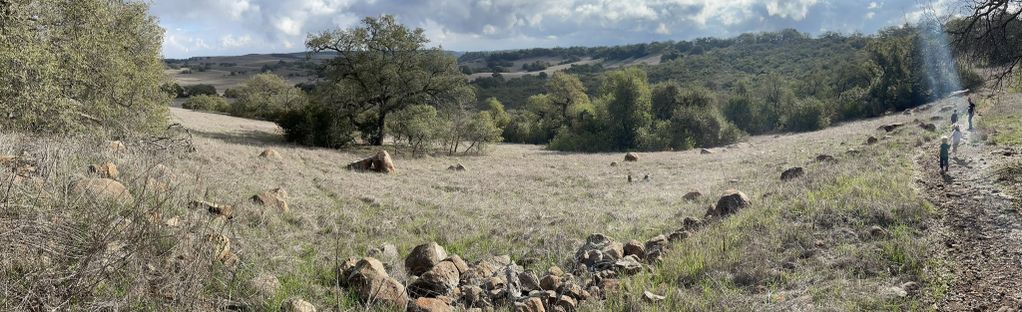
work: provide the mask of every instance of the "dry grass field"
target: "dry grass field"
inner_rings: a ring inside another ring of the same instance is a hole
[[[28,290],[62,285],[41,283],[0,287],[0,307],[13,309],[24,306],[141,309],[202,309],[242,303],[260,310],[276,310],[284,299],[302,297],[324,310],[364,310],[352,297],[331,286],[339,259],[359,257],[384,244],[396,245],[399,255],[379,255],[397,280],[406,282],[402,258],[417,244],[434,241],[471,262],[490,255],[508,255],[528,270],[545,271],[550,265],[566,263],[590,233],[603,233],[621,241],[646,239],[678,229],[684,217],[700,217],[727,188],[741,190],[752,198],[752,206],[735,216],[705,228],[678,244],[662,263],[623,282],[623,291],[603,302],[585,304],[581,309],[597,311],[654,310],[888,310],[928,308],[945,288],[940,260],[930,257],[933,235],[927,231],[935,210],[916,193],[914,158],[920,146],[938,136],[917,126],[914,119],[929,123],[942,106],[962,105],[961,98],[936,103],[909,116],[901,114],[835,126],[818,132],[751,137],[744,142],[704,154],[697,151],[643,153],[639,162],[623,162],[623,154],[567,154],[527,145],[496,145],[485,156],[431,156],[415,158],[389,145],[399,171],[388,175],[347,171],[344,165],[375,153],[370,147],[340,151],[300,147],[283,143],[275,124],[172,108],[173,119],[190,131],[195,151],[126,138],[127,152],[110,152],[99,138],[28,138],[13,134],[0,135],[0,155],[32,155],[39,162],[39,187],[6,179],[0,185],[6,191],[4,223],[79,218],[68,223],[84,227],[80,213],[59,209],[71,203],[88,203],[87,207],[109,207],[101,224],[86,227],[95,232],[134,215],[137,225],[154,212],[159,212],[161,224],[172,218],[180,222],[148,234],[141,225],[119,235],[89,236],[106,246],[131,234],[139,244],[222,232],[239,262],[231,274],[207,264],[189,265],[184,272],[157,274],[166,267],[147,267],[145,261],[200,247],[191,240],[130,258],[139,269],[106,284],[101,292],[86,292],[95,301],[57,302],[24,294]],[[120,167],[122,182],[137,196],[134,205],[104,203],[77,196],[66,186],[88,174],[87,165],[109,161]],[[148,194],[146,178],[156,164],[166,165],[176,176],[171,193]],[[187,208],[193,199],[235,206],[235,218],[225,222],[213,222],[208,212]],[[249,200],[254,194],[278,188],[286,189],[289,211],[256,205]],[[249,281],[269,274],[280,280],[280,290],[261,294]],[[6,261],[0,280],[9,282],[28,270]],[[805,167],[806,177],[781,183],[780,172],[794,166]],[[640,295],[646,290],[667,296],[658,303],[643,302]],[[279,152],[280,159],[260,158],[260,153],[269,147]],[[904,126],[888,134],[878,126],[905,122]],[[692,190],[705,196],[690,202],[682,197]],[[819,154],[834,155],[835,162],[815,162]],[[458,162],[469,169],[463,172],[445,170]],[[880,139],[878,144],[864,145],[869,135]],[[53,256],[43,253],[24,256],[28,259]],[[901,287],[907,282],[914,282],[920,289]],[[81,263],[66,259],[69,270]]]

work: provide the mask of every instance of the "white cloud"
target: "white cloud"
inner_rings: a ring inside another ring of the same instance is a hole
[[[253,41],[250,35],[244,35],[237,37],[231,34],[229,34],[221,37],[220,42],[221,47],[229,49],[242,47],[246,46]]]
[[[670,34],[670,31],[664,23],[660,23],[657,28],[655,32],[655,33],[659,34],[664,35]]]

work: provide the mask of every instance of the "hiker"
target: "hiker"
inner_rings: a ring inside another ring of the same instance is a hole
[[[952,154],[953,154],[957,156],[957,150],[959,145],[960,145],[962,138],[962,133],[960,130],[960,125],[956,124],[952,127],[951,139],[952,143],[952,150],[951,148]]]
[[[975,112],[976,104],[972,101],[971,96],[967,98],[968,100],[968,116],[969,130],[973,130],[973,118],[975,114]]]
[[[951,116],[951,124],[953,125],[958,123],[958,111],[956,108]]]
[[[941,138],[941,143],[939,151],[939,164],[941,173],[946,173],[949,169],[949,152],[950,146],[948,143],[948,138],[949,137],[945,136]]]

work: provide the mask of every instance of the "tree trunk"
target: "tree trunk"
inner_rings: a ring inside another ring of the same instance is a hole
[[[377,146],[382,146],[384,141],[385,135],[385,121],[386,113],[381,111],[379,115],[377,135],[373,139],[370,145]]]

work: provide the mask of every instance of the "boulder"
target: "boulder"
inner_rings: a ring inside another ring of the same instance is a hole
[[[659,235],[653,238],[652,238],[646,242],[644,247],[646,252],[645,260],[650,263],[654,263],[660,260],[664,255],[670,247],[669,241],[667,236],[663,235]]]
[[[521,302],[516,304],[515,308],[515,312],[546,312],[542,299],[535,297],[531,297]]]
[[[199,209],[208,211],[211,214],[224,217],[228,219],[233,219],[235,214],[235,208],[231,205],[219,204],[206,201],[193,201],[189,203],[189,208],[194,209]]]
[[[661,295],[657,295],[653,293],[648,291],[644,291],[643,294],[643,300],[649,303],[656,303],[664,300],[666,297]]]
[[[692,191],[687,193],[682,197],[686,200],[690,200],[690,201],[699,199],[702,195],[703,194],[697,191]]]
[[[453,311],[453,308],[446,302],[442,300],[435,298],[420,297],[415,300],[408,308],[407,312],[448,312]]]
[[[548,274],[540,280],[540,288],[543,290],[550,290],[554,291],[558,289],[562,284],[562,278],[559,276]]]
[[[465,171],[467,170],[465,166],[459,163],[459,164],[449,166],[447,169],[447,170],[452,171]]]
[[[281,286],[279,281],[274,275],[267,273],[261,273],[252,279],[249,283],[252,289],[256,290],[259,295],[264,298],[270,298],[274,296],[277,292]]]
[[[459,286],[460,274],[456,265],[451,261],[443,261],[433,266],[429,271],[424,273],[407,287],[408,292],[413,298],[424,297],[434,298],[440,296],[448,296]]]
[[[289,300],[282,304],[280,312],[316,312],[316,309],[314,305],[306,301],[301,299],[294,298]]]
[[[704,155],[713,154],[713,152],[711,150],[703,148],[703,149],[700,150],[700,154]]]
[[[358,263],[360,259],[352,257],[350,257],[338,264],[335,270],[337,278],[338,286],[347,287],[348,283],[348,279],[350,275],[354,272],[354,269]]]
[[[576,311],[576,309],[578,304],[577,300],[567,295],[562,295],[556,300],[555,306],[560,308],[568,312]]]
[[[460,256],[456,255],[452,255],[447,259],[444,261],[449,261],[453,263],[455,265],[459,272],[459,274],[464,274],[469,271],[469,267],[467,263]]]
[[[801,177],[805,175],[805,170],[801,167],[794,167],[786,170],[782,172],[781,177],[781,181],[790,181]]]
[[[393,173],[397,171],[391,157],[387,151],[381,150],[374,156],[349,164],[346,168],[350,170],[361,171],[369,171],[381,173]]]
[[[677,231],[672,233],[668,236],[669,243],[670,242],[676,242],[681,241],[688,238],[691,234],[687,231]]]
[[[286,202],[287,192],[281,188],[277,188],[275,189],[265,191],[251,197],[250,200],[254,203],[258,205],[275,208],[281,212],[285,213],[289,212],[289,204]]]
[[[275,160],[279,160],[282,159],[281,154],[280,156],[279,152],[274,149],[266,149],[260,153],[258,157]]]
[[[367,251],[367,255],[374,258],[378,259],[385,264],[391,264],[398,260],[400,256],[398,250],[396,246],[390,243],[385,243],[380,246],[371,248]]]
[[[638,260],[640,259],[634,255],[630,255],[617,260],[614,264],[614,269],[619,272],[623,274],[630,275],[636,274],[642,271],[643,267],[642,263]]]
[[[430,242],[415,247],[405,259],[405,268],[410,275],[419,276],[430,270],[433,266],[439,263],[444,259],[449,258],[444,248],[434,242]]]
[[[725,217],[738,212],[751,204],[749,197],[742,192],[735,190],[728,190],[721,196],[712,212],[714,217]]]
[[[523,272],[518,275],[522,290],[526,292],[529,292],[542,289],[539,279],[534,273],[530,272]]]
[[[891,132],[905,125],[902,123],[893,123],[891,124],[883,125],[879,127],[878,126],[878,130],[882,130],[886,132]]]
[[[383,265],[380,261],[370,257],[366,257],[359,261],[351,271],[347,281],[349,287],[353,288],[358,296],[359,300],[365,303],[387,305],[401,309],[404,309],[408,302],[404,286],[387,274]]]
[[[875,144],[879,141],[876,137],[872,136],[869,136],[866,141],[865,144],[867,145],[871,145]]]
[[[211,247],[210,252],[214,260],[223,261],[229,259],[232,254],[231,249],[230,243],[230,239],[226,235],[218,234],[212,234],[207,236],[207,240],[211,243]]]
[[[702,226],[702,222],[700,219],[692,217],[685,217],[683,220],[683,229],[686,231],[692,231]]]
[[[484,290],[480,287],[476,285],[464,285],[460,287],[464,304],[469,307],[482,308],[486,308],[491,306],[488,296],[484,295]]]
[[[101,178],[111,179],[116,180],[119,176],[119,171],[117,166],[112,163],[108,162],[106,163],[90,165],[89,168],[89,172],[98,176]]]
[[[72,186],[73,192],[79,194],[92,198],[103,200],[109,200],[124,203],[129,202],[133,202],[134,198],[125,186],[119,182],[111,179],[103,178],[88,178],[74,182]]]
[[[639,160],[640,158],[640,156],[636,153],[632,152],[628,152],[624,157],[624,161],[629,162],[635,162]]]
[[[825,154],[821,154],[817,156],[816,155],[815,161],[820,162],[835,162],[836,160],[836,158],[830,155]]]
[[[618,162],[614,161],[609,164],[611,165],[609,166],[614,167],[618,166]]]
[[[642,243],[636,240],[631,240],[624,245],[624,256],[634,255],[640,259],[644,258],[645,254],[645,249]]]
[[[602,265],[611,263],[615,260],[622,258],[624,255],[624,245],[603,234],[596,233],[589,236],[585,244],[578,249],[575,256],[575,262],[586,265],[591,268],[599,267]]]

